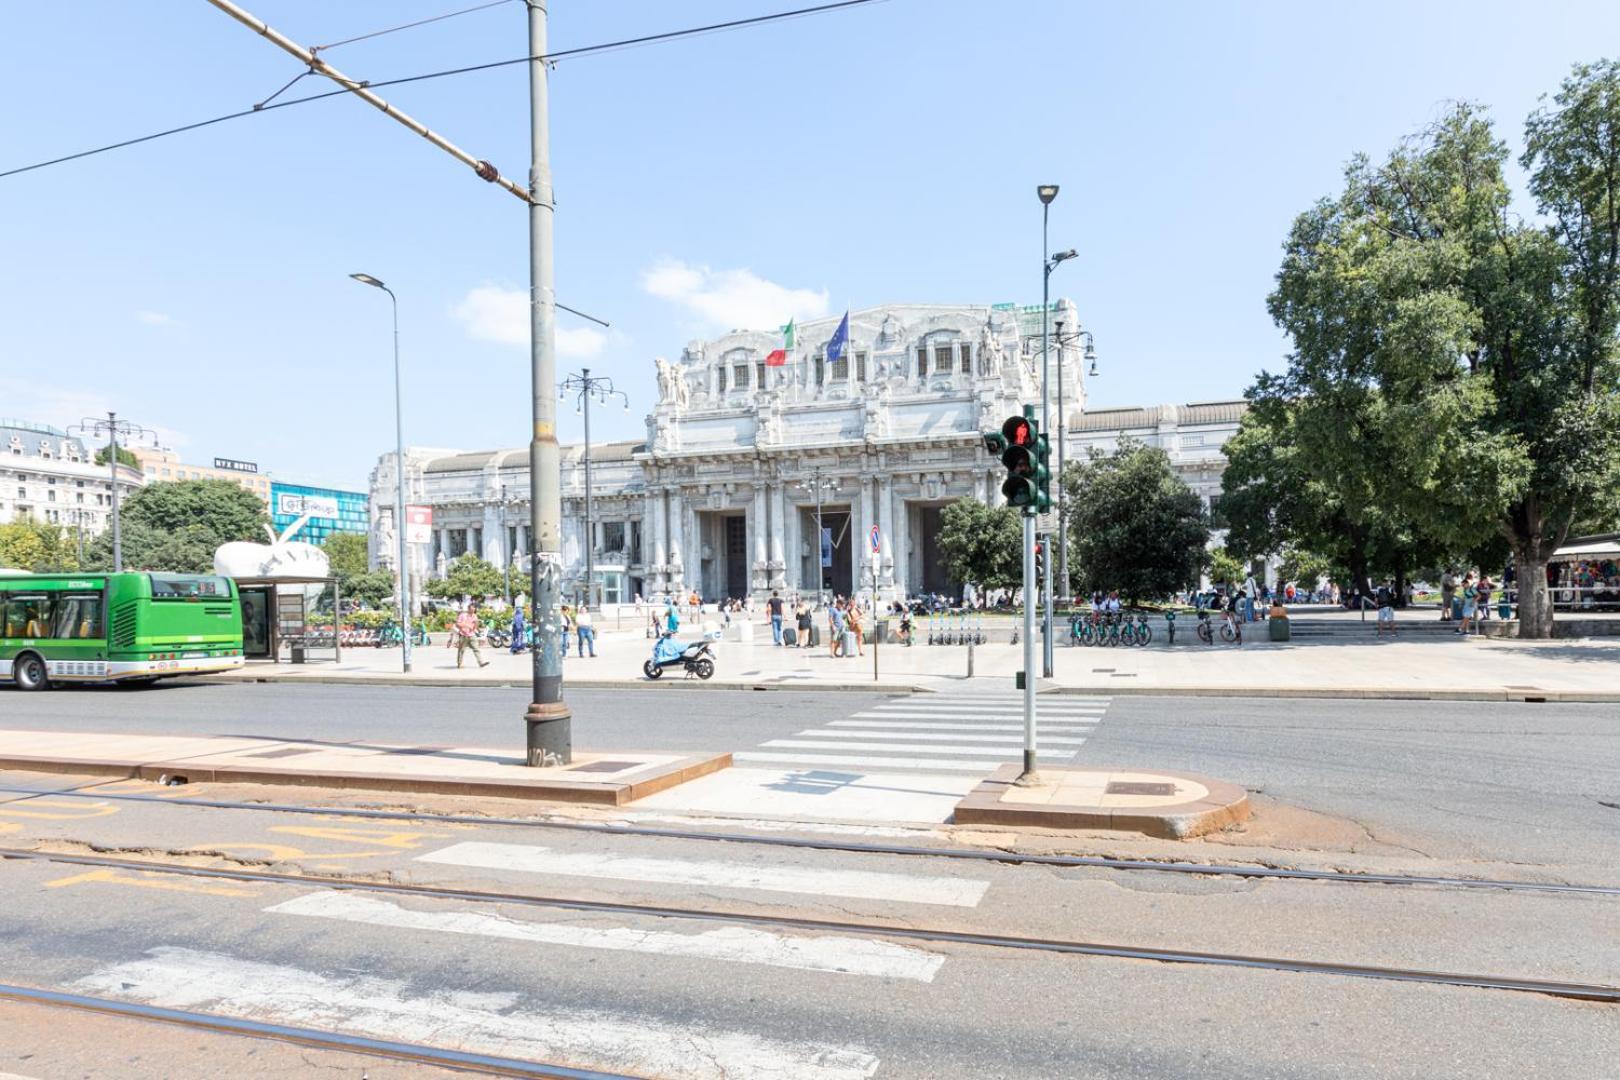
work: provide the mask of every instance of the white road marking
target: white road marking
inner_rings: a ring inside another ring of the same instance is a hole
[[[547,1001],[542,1008],[526,1009],[520,993],[459,991],[437,988],[415,993],[406,981],[349,972],[323,973],[179,947],[152,948],[144,958],[101,968],[77,982],[76,989],[173,1009],[200,1009],[280,1024],[350,1031],[384,1039],[420,1043],[426,1038],[439,1047],[684,1080],[711,1080],[718,1076],[866,1080],[876,1074],[880,1059],[861,1048],[767,1039],[748,1033],[705,1028],[697,1023],[666,1024],[604,1010],[566,1008]]]
[[[967,907],[977,906],[989,884],[980,880],[869,871],[751,865],[741,863],[620,856],[597,852],[562,852],[537,846],[468,841],[416,857],[419,862],[590,878],[678,884]]]
[[[698,826],[713,828],[720,824],[729,829],[746,829],[765,832],[801,832],[834,835],[898,838],[915,840],[944,837],[939,831],[931,828],[860,825],[828,822],[729,817],[718,819],[711,816],[698,816],[645,812],[631,812],[623,815],[623,822],[651,822]]]
[[[807,737],[852,738],[878,738],[916,740],[933,740],[948,739],[961,742],[1011,744],[1014,738],[1010,735],[941,733],[932,731],[846,730],[809,729],[796,733],[795,738]],[[1083,737],[1043,737],[1041,742],[1058,745],[1081,745],[1087,740]]]
[[[991,715],[1022,714],[1022,705],[897,705],[872,705],[869,710],[891,715],[915,714],[932,715]],[[1043,714],[1099,717],[1107,713],[1104,707],[1073,707],[1051,706],[1043,702],[1037,702],[1037,712]]]
[[[731,926],[690,934],[633,928],[526,922],[486,912],[408,910],[389,900],[352,892],[320,891],[264,909],[270,913],[296,915],[420,931],[432,931],[525,941],[541,944],[694,958],[857,975],[930,982],[946,958],[914,947],[872,939],[829,936],[793,937],[745,926]]]
[[[995,745],[972,746],[966,747],[941,744],[917,745],[894,743],[851,741],[834,743],[792,739],[769,740],[761,745],[765,747],[822,750],[852,750],[909,753],[966,754],[1021,753],[1024,745],[1020,742],[1010,741]]]
[[[997,731],[1020,732],[1024,729],[1022,723],[964,723],[924,721],[896,720],[851,719],[828,721],[826,726],[841,728],[929,730],[954,731]],[[1040,716],[1039,721],[1042,731],[1060,729],[1071,732],[1096,728],[1095,722],[1054,721]],[[874,715],[862,713],[854,716],[861,717]]]
[[[1006,761],[961,761],[932,758],[894,758],[852,754],[795,754],[751,751],[733,753],[734,762],[773,764],[789,763],[806,767],[829,766],[855,766],[877,771],[892,769],[911,769],[931,771],[954,771],[990,774]],[[1072,756],[1048,755],[1056,764],[1072,760]]]

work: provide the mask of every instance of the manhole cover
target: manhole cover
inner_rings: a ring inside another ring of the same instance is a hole
[[[634,761],[597,761],[571,767],[568,771],[578,771],[598,773],[620,772],[642,763]]]
[[[1177,790],[1175,783],[1135,782],[1110,782],[1105,789],[1105,794],[1128,795],[1168,796],[1176,794]]]

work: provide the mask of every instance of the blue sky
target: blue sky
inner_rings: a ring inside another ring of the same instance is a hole
[[[1040,295],[1039,181],[1063,185],[1052,214],[1052,245],[1082,252],[1053,277],[1096,336],[1102,375],[1088,386],[1093,407],[1235,397],[1287,348],[1263,308],[1291,217],[1334,188],[1345,159],[1359,149],[1379,154],[1456,98],[1485,102],[1516,150],[1525,116],[1573,65],[1620,41],[1620,6],[1611,2],[1469,3],[1089,3],[1076,0],[890,0],[848,11],[560,63],[551,77],[559,300],[611,321],[607,334],[562,314],[563,371],[589,364],[632,394],[632,408],[595,417],[598,437],[639,437],[653,392],[652,358],[730,326],[892,302],[1034,302]],[[62,425],[108,407],[154,428],[189,459],[246,458],[286,478],[359,488],[393,435],[387,298],[346,278],[357,269],[383,278],[400,294],[408,442],[476,449],[525,442],[530,392],[523,336],[528,247],[524,206],[360,102],[339,98],[249,118],[0,181],[0,413]],[[297,73],[293,60],[200,0],[90,1],[71,4],[0,4],[0,35],[15,44],[0,74],[0,170],[249,106]],[[382,91],[393,102],[523,183],[527,164],[526,76],[521,66]],[[524,9],[515,3],[332,50],[327,59],[353,76],[377,80],[524,54]],[[552,0],[553,49],[797,7],[795,0]],[[248,9],[303,43],[323,43],[471,5],[472,0],[249,0]],[[564,441],[580,437],[572,410],[562,413]]]

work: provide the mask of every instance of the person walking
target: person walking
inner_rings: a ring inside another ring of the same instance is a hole
[[[810,633],[813,621],[812,613],[809,605],[802,597],[795,608],[796,625],[798,636],[798,647],[802,649],[810,647]]]
[[[560,614],[562,621],[562,631],[560,645],[560,655],[565,658],[568,653],[569,645],[574,629],[574,610],[571,605],[563,604],[560,609]]]
[[[1462,617],[1456,633],[1462,636],[1467,636],[1470,623],[1474,622],[1476,611],[1476,597],[1477,591],[1473,581],[1472,571],[1464,575],[1462,586]]]
[[[471,650],[479,668],[488,666],[488,662],[483,660],[478,643],[478,637],[482,629],[480,621],[473,605],[469,604],[457,617],[454,624],[456,635],[456,666],[459,670],[463,665],[464,654],[467,650]]]
[[[595,634],[592,615],[587,607],[581,606],[575,614],[574,621],[577,637],[577,655],[581,658],[585,657],[587,648],[592,659],[596,657],[594,646]]]
[[[1483,573],[1476,587],[1475,608],[1475,636],[1481,635],[1483,631],[1482,624],[1489,616],[1489,607],[1494,587],[1488,576]]]
[[[829,646],[830,656],[837,658],[840,654],[844,629],[844,618],[841,599],[835,598],[833,602],[828,609],[829,633]]]
[[[527,630],[525,622],[523,604],[520,602],[515,606],[511,626],[511,633],[510,652],[514,655],[519,655],[524,651],[527,645]]]
[[[1449,568],[1444,571],[1441,582],[1441,621],[1446,622],[1452,621],[1454,617],[1454,605],[1457,592],[1457,580],[1454,571]]]
[[[1380,636],[1387,631],[1393,636],[1396,632],[1394,618],[1394,592],[1387,583],[1379,585],[1376,591],[1377,615],[1375,630],[1375,636]]]
[[[779,648],[783,643],[783,635],[784,603],[778,591],[773,590],[767,604],[774,643]]]
[[[864,637],[862,619],[863,614],[858,601],[851,597],[847,612],[848,631],[854,636],[859,656],[864,656]]]

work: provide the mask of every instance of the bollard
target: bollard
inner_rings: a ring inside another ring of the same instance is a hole
[[[967,651],[967,667],[966,676],[971,679],[974,674],[974,642],[969,641]]]

